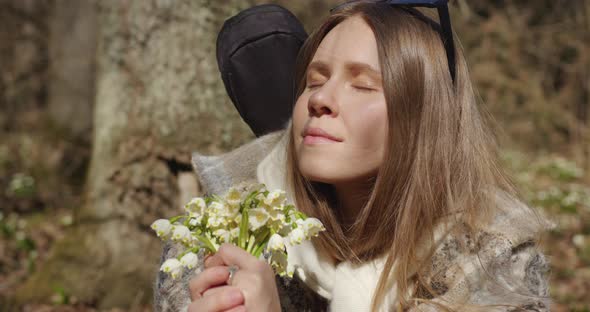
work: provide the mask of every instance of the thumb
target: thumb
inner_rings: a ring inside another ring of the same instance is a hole
[[[243,249],[229,243],[225,243],[220,246],[216,255],[215,256],[220,258],[225,265],[236,265],[241,268],[254,269],[257,264],[258,259]]]

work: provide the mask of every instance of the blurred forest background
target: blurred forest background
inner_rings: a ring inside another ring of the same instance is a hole
[[[173,216],[188,196],[198,195],[198,184],[190,168],[190,152],[197,150],[213,154],[231,149],[255,138],[234,109],[225,92],[215,61],[215,39],[224,21],[246,7],[269,1],[247,0],[108,0],[104,1],[26,0],[0,0],[0,311],[151,311],[152,283],[158,268],[161,243],[148,227],[154,219]],[[546,211],[559,224],[541,243],[552,263],[551,294],[555,301],[552,311],[590,311],[590,0],[487,1],[483,0],[457,0],[451,6],[453,24],[466,54],[482,105],[493,114],[504,163],[511,170],[528,203]],[[337,2],[336,0],[300,1],[275,0],[299,16],[309,33]]]

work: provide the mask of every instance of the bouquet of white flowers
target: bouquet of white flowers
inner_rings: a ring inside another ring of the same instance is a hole
[[[290,204],[286,204],[286,193],[282,190],[267,191],[265,184],[249,184],[243,183],[232,187],[222,196],[215,195],[194,198],[184,206],[186,214],[167,219],[156,220],[151,226],[162,240],[170,240],[182,244],[186,249],[176,258],[167,259],[162,265],[160,270],[170,274],[174,278],[179,277],[184,267],[191,269],[197,265],[199,249],[205,248],[207,253],[215,253],[222,243],[232,243],[244,249],[254,256],[259,258],[261,253],[278,275],[292,277],[294,269],[288,266],[286,246],[299,244],[304,240],[309,239],[325,229],[321,222],[315,218],[309,218]]]

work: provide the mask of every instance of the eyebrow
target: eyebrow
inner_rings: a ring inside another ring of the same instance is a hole
[[[381,74],[380,70],[376,69],[370,65],[365,63],[357,62],[346,62],[345,65],[346,69],[351,72],[365,72],[371,76],[376,79],[381,80]],[[322,74],[326,75],[330,73],[330,68],[325,62],[319,61],[313,61],[308,67],[308,71],[312,70],[316,70]]]

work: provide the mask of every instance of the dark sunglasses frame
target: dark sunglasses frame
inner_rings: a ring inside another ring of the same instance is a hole
[[[455,60],[455,50],[451,24],[448,6],[448,0],[376,0],[372,1],[354,0],[352,1],[348,1],[330,9],[330,13],[333,13],[353,3],[359,2],[380,3],[385,3],[394,6],[419,7],[432,8],[436,8],[438,13],[441,30],[441,38],[443,42],[447,56],[449,69],[453,83],[455,80],[456,71]]]

